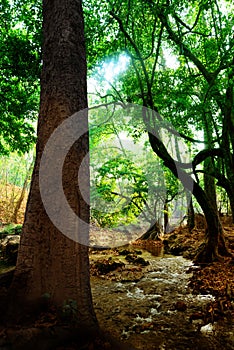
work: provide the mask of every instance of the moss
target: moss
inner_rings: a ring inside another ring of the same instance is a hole
[[[10,224],[6,226],[0,231],[0,239],[3,238],[8,235],[20,235],[22,231],[22,225],[18,225]]]

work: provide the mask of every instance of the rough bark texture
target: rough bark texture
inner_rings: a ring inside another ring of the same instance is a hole
[[[194,189],[193,193],[201,207],[205,216],[206,221],[207,225],[206,234],[206,239],[204,249],[197,255],[196,260],[199,263],[208,263],[213,261],[219,259],[219,254],[224,255],[229,255],[225,242],[222,225],[220,221],[218,213],[211,204],[207,196],[200,186],[196,183],[194,183]]]
[[[45,293],[50,296],[51,303],[60,308],[66,300],[71,299],[76,302],[78,310],[78,319],[81,324],[92,326],[96,324],[96,318],[93,310],[89,277],[88,247],[80,245],[63,235],[52,223],[48,217],[43,206],[39,189],[39,171],[40,161],[45,144],[55,128],[64,120],[76,112],[87,107],[86,74],[86,60],[81,0],[43,0],[43,65],[41,81],[41,91],[40,110],[38,126],[38,136],[36,160],[32,178],[31,186],[16,269],[11,287],[13,313],[16,315],[16,305],[20,308],[23,304],[32,306],[36,304]],[[63,181],[64,191],[73,210],[85,221],[89,222],[89,207],[82,198],[77,187],[77,176],[79,166],[88,149],[88,134],[78,140],[66,158],[63,170]],[[89,173],[87,169],[86,178],[88,187],[89,179]],[[81,234],[88,235],[88,231]],[[48,179],[48,183],[54,179]]]

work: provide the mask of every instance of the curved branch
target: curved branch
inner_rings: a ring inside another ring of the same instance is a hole
[[[201,163],[206,159],[209,157],[215,157],[215,156],[223,158],[224,157],[224,153],[222,148],[217,148],[219,149],[206,149],[201,151],[195,156],[193,161],[192,163],[194,168]]]
[[[202,9],[201,5],[201,1],[199,5],[199,10],[196,17],[195,21],[191,29],[192,30],[195,28],[198,23]]]
[[[133,203],[143,215],[145,217],[146,221],[151,222],[150,220],[142,209],[134,200],[134,199],[141,198],[143,199],[144,204],[146,203],[147,205],[147,202],[142,198],[144,197],[138,196],[131,198],[120,193],[113,191],[109,192],[114,195],[118,196],[125,199],[131,203]],[[153,216],[152,212],[149,207],[147,209],[149,210],[151,215]]]
[[[159,17],[166,28],[169,35],[169,38],[182,49],[183,54],[191,60],[196,66],[203,75],[207,81],[209,83],[213,83],[213,74],[209,72],[203,64],[187,47],[182,41],[180,37],[173,31],[168,22],[167,18],[163,12],[164,11],[160,11],[159,13]]]

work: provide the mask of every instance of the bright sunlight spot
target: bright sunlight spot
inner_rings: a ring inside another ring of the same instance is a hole
[[[95,73],[88,80],[88,93],[100,92],[100,81],[102,84],[102,90],[107,91],[110,87],[116,80],[120,74],[127,70],[130,61],[130,57],[123,53],[116,58],[107,59],[97,68]],[[180,64],[170,48],[164,48],[163,52],[167,67],[173,69],[178,68]]]
[[[177,69],[178,68],[180,64],[178,60],[176,54],[175,56],[170,48],[164,48],[163,50],[163,54],[166,62],[166,66],[169,68],[173,69]]]
[[[96,72],[93,76],[88,79],[88,93],[92,93],[96,92],[100,90],[100,80],[102,83],[102,87],[104,91],[110,88],[111,83],[112,85],[120,73],[122,73],[127,69],[130,59],[126,54],[120,54],[119,58],[114,58],[105,60],[103,64],[97,68]]]

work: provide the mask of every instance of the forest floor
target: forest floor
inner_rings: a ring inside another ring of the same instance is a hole
[[[190,233],[186,227],[180,227],[164,237],[164,248],[161,242],[153,242],[137,241],[133,245],[111,250],[92,250],[90,255],[91,267],[91,279],[94,305],[100,327],[125,344],[126,349],[163,350],[184,350],[188,349],[199,350],[230,350],[234,348],[234,264],[232,259],[226,258],[221,262],[200,266],[193,265],[192,260],[204,240],[205,230],[201,223]],[[234,255],[234,226],[223,220],[225,236],[230,250]],[[144,261],[149,263],[147,266]]]
[[[126,349],[159,350],[234,350],[234,267],[233,260],[226,258],[221,262],[200,266],[194,265],[192,261],[204,238],[205,233],[204,224],[198,223],[196,228],[190,233],[186,227],[180,227],[164,237],[164,245],[159,241],[139,241],[127,246],[111,249],[90,249],[91,281],[94,307],[103,336],[97,336],[94,340],[86,341],[81,344],[77,341],[70,341],[66,344],[47,347],[45,340],[49,332],[57,337],[56,332],[60,332],[61,328],[57,319],[53,312],[43,313],[31,326],[31,332],[27,327],[23,329],[20,324],[14,329],[0,327],[0,350],[20,349],[95,350],[122,350]],[[223,219],[225,236],[230,250],[234,255],[234,227],[228,220]],[[37,344],[28,347],[24,345],[27,337],[33,337],[35,331]],[[43,341],[38,341],[38,333],[40,337]]]

